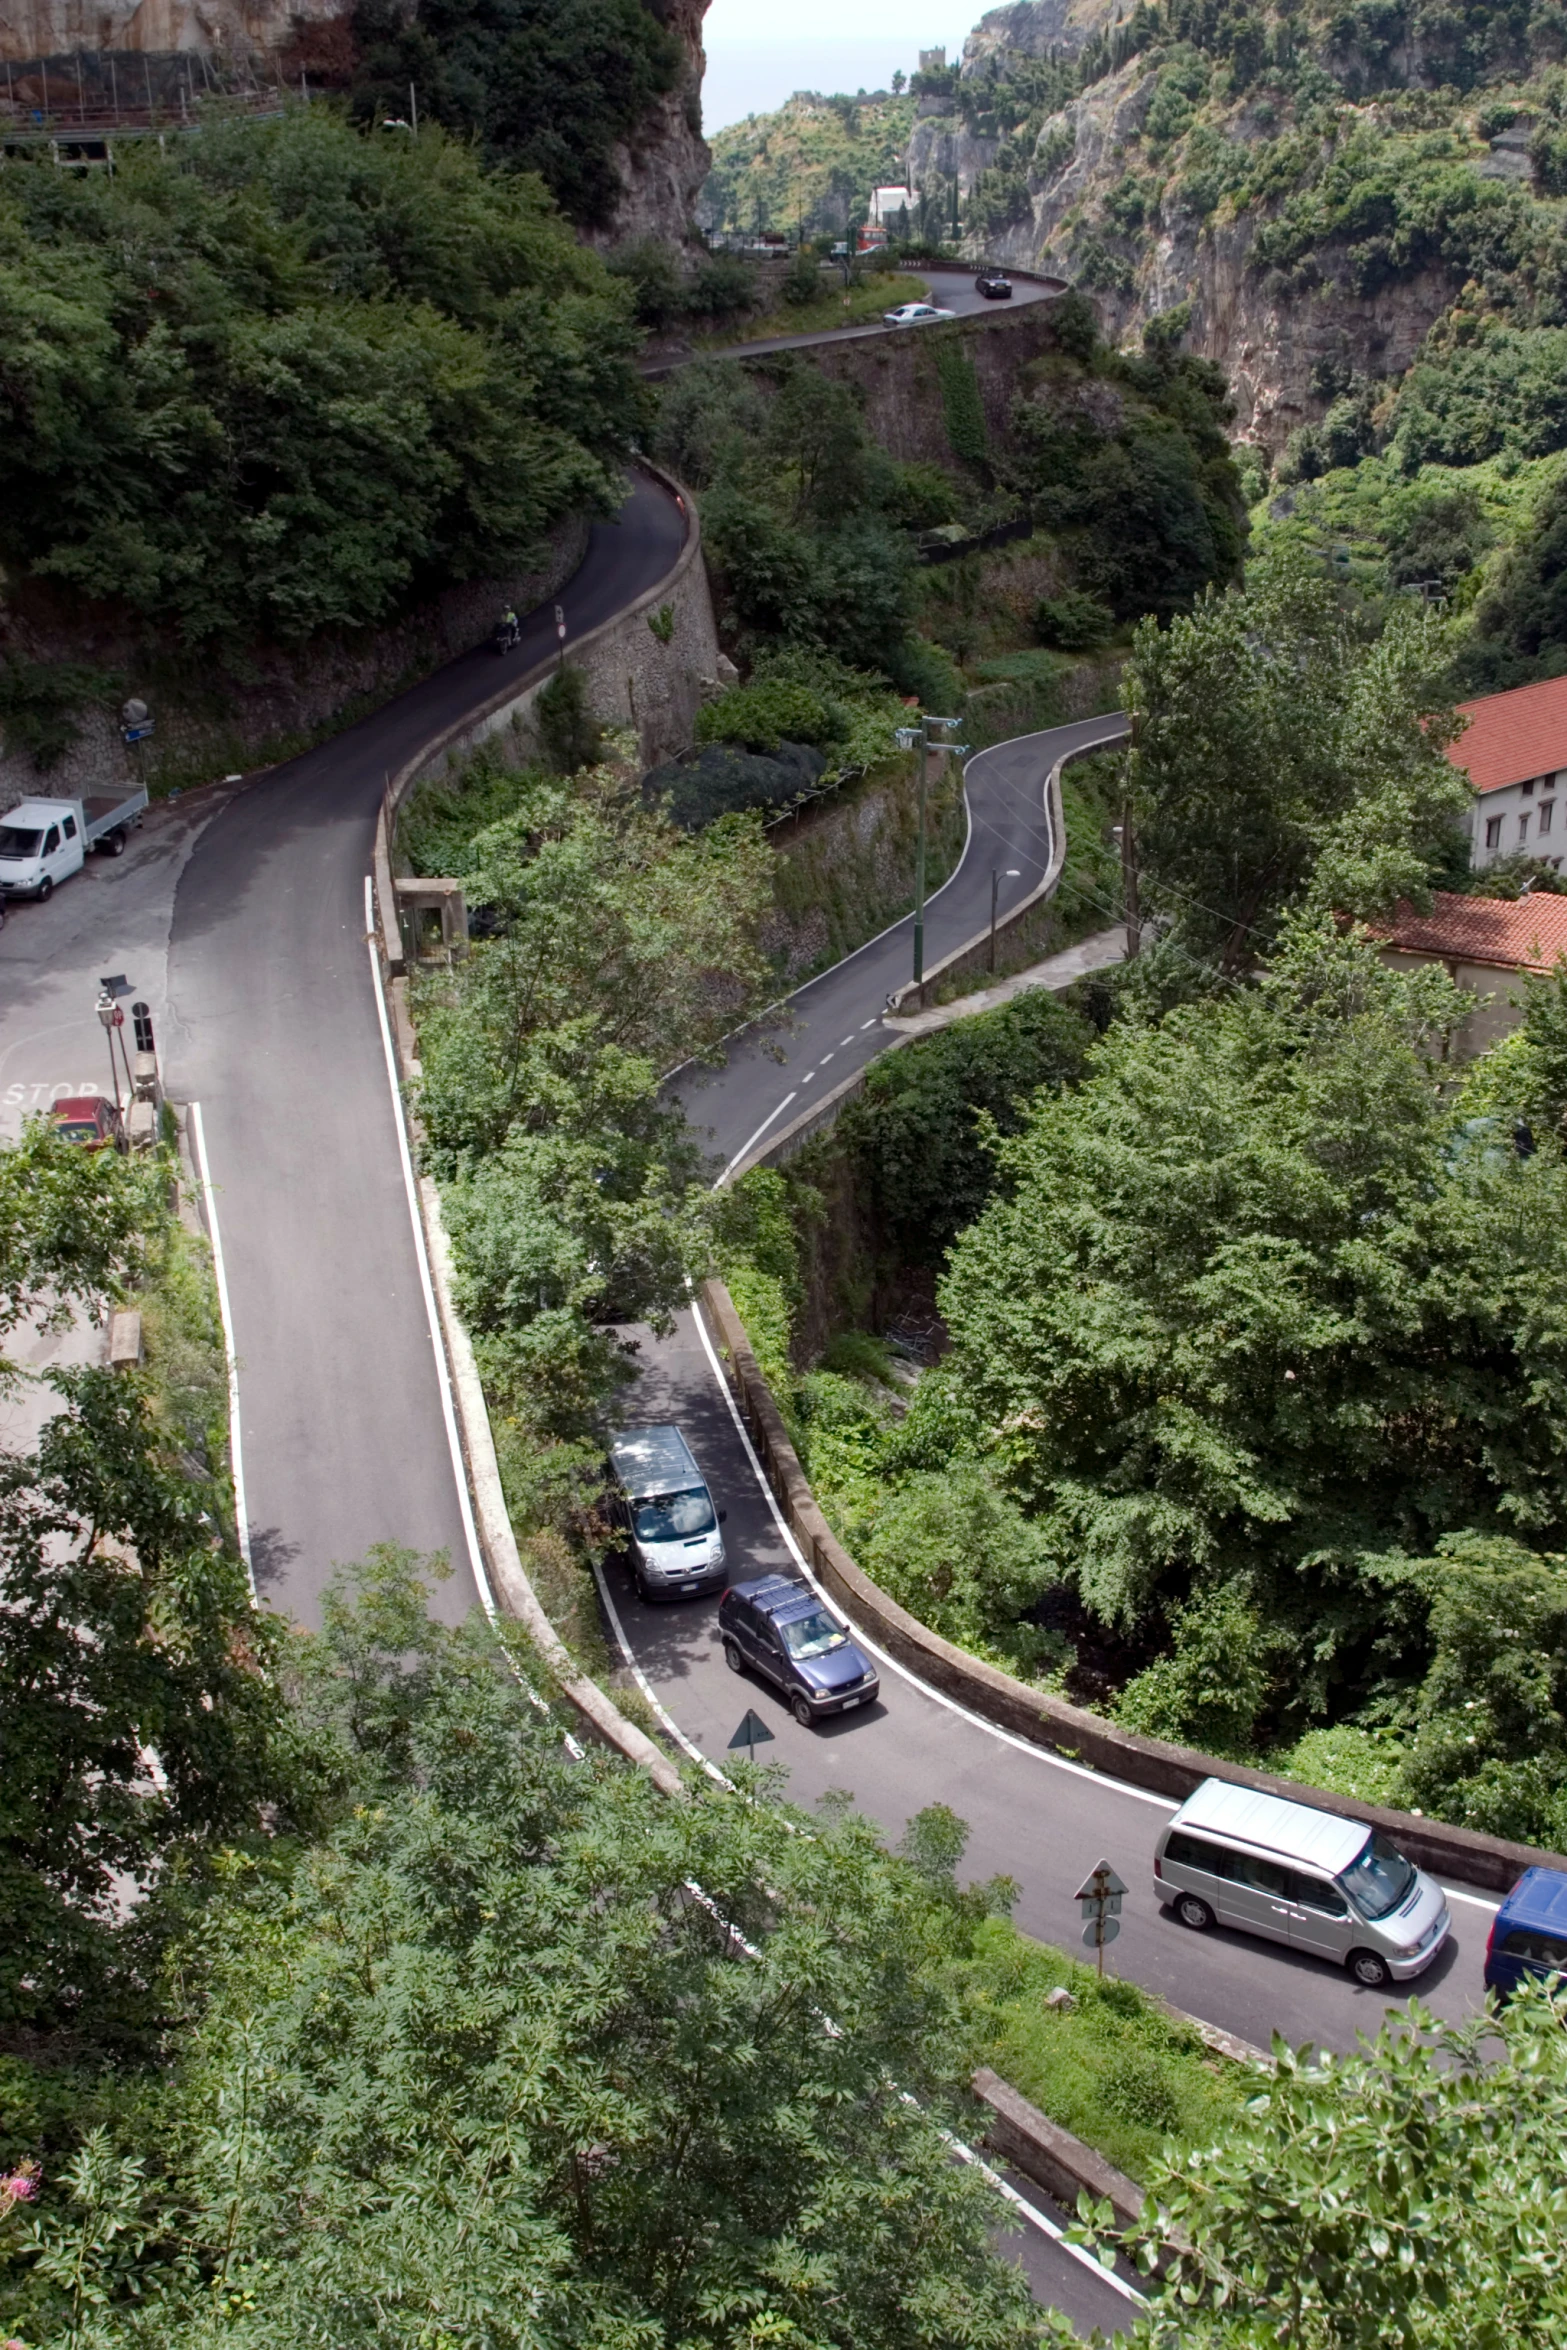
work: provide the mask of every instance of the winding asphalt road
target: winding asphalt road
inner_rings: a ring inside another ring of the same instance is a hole
[[[1053,300],[1065,289],[1065,282],[1039,278],[1013,277],[1013,294],[1005,304],[977,293],[974,271],[922,266],[917,273],[927,286],[930,302],[959,316],[1021,308],[1037,302]],[[823,332],[799,333],[729,345],[704,357],[759,357],[782,351],[874,338],[893,332],[919,332],[920,328],[891,329],[882,320]],[[643,371],[652,378],[672,372],[686,361],[671,358],[652,362]],[[889,273],[886,308],[892,309],[911,297],[905,292],[900,298],[898,277]]]
[[[99,864],[46,907],[17,907],[1,941],[0,1096],[13,1119],[60,1090],[85,1090],[102,1043],[91,1009],[98,975],[126,967],[155,1009],[171,1094],[201,1103],[234,1321],[250,1544],[261,1591],[296,1619],[313,1620],[330,1569],[382,1540],[447,1551],[454,1564],[441,1612],[460,1617],[476,1600],[409,1215],[365,928],[364,887],[384,773],[439,727],[484,702],[498,678],[486,650],[461,659],[325,746],[245,784],[157,809],[123,861]],[[711,1603],[645,1611],[621,1581],[613,1595],[638,1670],[688,1745],[718,1758],[747,1702],[768,1718],[795,1799],[844,1788],[895,1837],[913,1811],[940,1800],[971,1823],[970,1869],[1017,1879],[1020,1923],[1061,1942],[1076,1933],[1071,1891],[1093,1861],[1108,1855],[1132,1888],[1115,1957],[1124,1971],[1194,2012],[1264,2044],[1273,2028],[1340,2048],[1378,2020],[1382,2003],[1319,1962],[1237,1937],[1187,1935],[1153,1904],[1147,1864],[1168,1805],[1002,1736],[889,1669],[878,1708],[805,1732],[766,1692],[728,1676],[714,1640]],[[799,992],[787,1029],[741,1034],[722,1073],[683,1072],[680,1090],[720,1164],[882,1046],[881,1004],[910,968],[906,922]],[[1107,731],[1104,719],[989,752],[970,766],[971,841],[959,872],[929,906],[927,961],[983,926],[994,867],[1013,896],[1030,888],[1048,852],[1041,786],[1050,759]],[[681,1421],[729,1514],[727,1537],[737,1570],[797,1569],[693,1316],[665,1342],[645,1341],[642,1378],[624,1413]],[[585,563],[563,593],[572,635],[582,635],[668,575],[685,520],[657,483],[639,476],[619,521],[595,527]],[[1457,1905],[1457,1937],[1419,1988],[1441,2013],[1477,2005],[1487,1904]],[[1023,2252],[1037,2285],[1086,2323],[1123,2319],[1126,2305],[1026,2233]],[[549,618],[529,620],[518,669],[552,649]]]
[[[734,1174],[812,1105],[897,1040],[880,1022],[888,996],[912,977],[913,916],[900,920],[731,1039],[721,1069],[692,1063],[676,1073],[671,1088],[714,1161],[715,1170]],[[1116,740],[1126,726],[1119,714],[1092,718],[994,746],[969,760],[963,776],[969,828],[963,856],[947,882],[927,900],[924,963],[928,971],[945,955],[983,932],[991,917],[993,879],[998,920],[1004,920],[1041,884],[1050,858],[1050,830],[1042,786],[1048,768],[1063,756]]]

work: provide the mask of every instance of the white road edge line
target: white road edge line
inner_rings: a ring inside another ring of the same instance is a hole
[[[1146,2307],[1148,2299],[1113,2270],[1108,2269],[1087,2249],[1068,2240],[1065,2231],[994,2170],[979,2154],[951,2133],[943,2131],[942,2135],[952,2152],[979,2171],[993,2190],[1015,2208],[1030,2224],[1053,2240],[1062,2252],[1086,2268],[1101,2282],[1138,2307]],[[916,2103],[909,2092],[902,2092],[909,2103]]]
[[[719,1179],[715,1189],[725,1181],[735,1166],[741,1162],[752,1147],[796,1097],[796,1091],[791,1091],[775,1108],[748,1139],[731,1159]]]
[[[253,1604],[260,1605],[253,1566],[244,1479],[237,1360],[232,1313],[214,1191],[199,1101],[190,1103],[190,1115],[214,1269],[226,1355],[230,1433],[230,1460],[238,1543],[247,1574]]]
[[[666,1732],[687,1756],[701,1767],[706,1774],[729,1792],[734,1792],[734,1785],[723,1772],[683,1731],[663,1703],[639,1663],[629,1641],[600,1564],[594,1559],[591,1564],[600,1597],[622,1655],[640,1692],[650,1705]]]
[[[1496,1915],[1499,1911],[1501,1904],[1476,1894],[1459,1890],[1437,1880],[1443,1893],[1450,1899],[1454,1899]]]
[[[1171,1817],[1179,1807],[1167,1799],[1106,1774],[1072,1762],[999,1727],[965,1707],[919,1677],[870,1640],[850,1619],[858,1643],[901,1679],[946,1710],[1020,1752],[1050,1767],[1126,1794],[1159,1808]],[[757,1483],[785,1543],[810,1586],[824,1602],[842,1615],[847,1612],[826,1592],[807,1561],[772,1492],[717,1357],[694,1295],[692,1314],[715,1381],[723,1397]]]
[[[434,1358],[442,1412],[470,1566],[481,1603],[492,1623],[497,1619],[497,1609],[475,1523],[464,1458],[457,1426],[450,1374],[429,1265],[427,1247],[408,1141],[404,1107],[379,958],[371,875],[364,878],[365,931],[396,1130],[400,1164],[411,1223],[420,1282]]]

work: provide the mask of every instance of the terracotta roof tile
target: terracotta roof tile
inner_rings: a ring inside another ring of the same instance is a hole
[[[1405,951],[1505,968],[1549,970],[1560,956],[1567,956],[1567,896],[1541,892],[1513,901],[1434,892],[1431,914],[1419,915],[1405,902],[1390,922],[1371,925],[1375,935]]]
[[[1471,719],[1468,727],[1447,752],[1452,764],[1466,771],[1479,794],[1567,767],[1567,677],[1560,677],[1460,704],[1458,709]]]

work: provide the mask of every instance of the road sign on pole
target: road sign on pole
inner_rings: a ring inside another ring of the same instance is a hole
[[[1103,1952],[1106,1944],[1114,1941],[1120,1932],[1119,1917],[1126,1888],[1108,1861],[1102,1858],[1074,1896],[1079,1902],[1085,1923],[1082,1938],[1084,1944],[1096,1950],[1099,1974],[1103,1975]]]
[[[729,1750],[746,1749],[750,1761],[755,1762],[755,1747],[759,1744],[773,1741],[775,1735],[752,1709],[747,1709],[745,1716],[728,1742]]]

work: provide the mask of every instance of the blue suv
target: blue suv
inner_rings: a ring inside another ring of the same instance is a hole
[[[1553,1972],[1567,1978],[1567,1873],[1537,1865],[1527,1870],[1508,1895],[1495,1918],[1487,1946],[1484,1976],[1486,1988],[1502,1999],[1528,1982],[1542,1980]]]
[[[776,1685],[802,1725],[873,1702],[879,1692],[879,1676],[844,1626],[806,1586],[779,1574],[732,1585],[723,1595],[718,1613],[726,1663],[737,1674],[749,1669]]]

